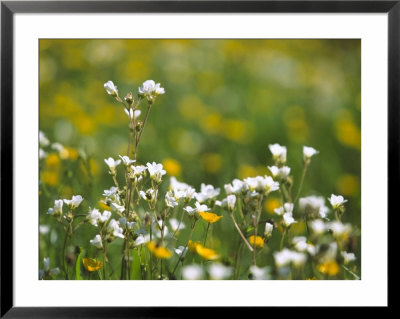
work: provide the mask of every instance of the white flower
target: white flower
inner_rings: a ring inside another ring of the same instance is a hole
[[[121,160],[114,160],[113,158],[109,157],[108,159],[104,159],[105,162],[108,166],[110,170],[110,173],[115,174],[116,165],[117,167],[121,162]]]
[[[173,208],[179,205],[178,204],[178,203],[172,195],[172,193],[171,192],[167,192],[165,196],[165,202],[167,206]]]
[[[312,156],[313,156],[319,153],[318,151],[311,147],[303,146],[303,158],[306,162],[310,160]]]
[[[58,217],[62,215],[63,211],[62,212],[63,202],[65,202],[61,199],[54,201],[54,205],[53,208],[49,208],[48,210],[48,214],[52,215],[56,217]]]
[[[201,203],[202,203],[210,199],[212,199],[219,195],[220,191],[220,189],[218,188],[214,188],[214,186],[212,185],[207,185],[203,183],[201,185],[201,191],[195,195],[197,201]]]
[[[342,236],[347,234],[351,232],[352,228],[351,224],[343,224],[342,222],[338,221],[334,221],[329,223],[325,226],[332,231],[334,236]]]
[[[281,163],[285,163],[286,161],[287,152],[287,148],[276,143],[274,144],[269,145],[269,148],[273,156],[273,158],[275,161],[279,161]]]
[[[146,242],[145,237],[141,234],[139,234],[139,235],[134,242],[134,246],[138,246],[144,244]]]
[[[293,217],[292,214],[293,213],[285,213],[283,216],[283,223],[285,227],[289,227],[290,226],[294,223],[296,223],[296,222]]]
[[[230,211],[233,211],[235,208],[236,200],[236,196],[234,195],[228,195],[226,199],[227,203],[227,206]]]
[[[280,167],[280,168],[276,166],[268,166],[269,169],[271,173],[273,178],[277,178],[284,179],[290,174],[290,167],[286,166]]]
[[[170,180],[170,188],[173,192],[176,199],[184,198],[188,201],[194,197],[195,193],[195,189],[189,185],[185,183],[179,182],[175,177],[171,177]]]
[[[181,230],[185,228],[185,224],[182,222],[180,222],[180,225],[178,220],[174,218],[170,218],[172,219],[169,219],[169,222],[171,226],[173,232],[177,231],[177,230]],[[179,229],[178,228],[179,226]]]
[[[215,280],[223,280],[229,278],[232,274],[233,270],[232,267],[226,266],[220,263],[212,263],[208,268],[208,272],[210,276],[210,279]]]
[[[333,209],[335,210],[339,208],[345,203],[348,201],[346,200],[345,200],[343,196],[339,195],[338,196],[333,194],[332,193],[330,198],[328,198],[328,199],[331,204]]]
[[[44,151],[44,150],[40,148],[39,151],[39,159],[43,159],[47,157],[48,155],[48,153]]]
[[[270,176],[259,176],[255,177],[249,177],[244,180],[250,190],[251,191],[255,191],[268,195],[270,192],[275,191],[279,189],[279,183],[274,181],[272,177]]]
[[[266,237],[270,237],[272,234],[273,229],[274,227],[272,226],[274,225],[268,222],[266,222],[264,234]]]
[[[292,203],[285,203],[283,206],[278,208],[274,209],[274,211],[277,215],[281,216],[285,213],[289,213],[292,214],[294,206],[294,204]]]
[[[60,269],[58,267],[51,269],[50,268],[50,259],[49,257],[45,257],[43,260],[43,270],[40,270],[39,273],[39,279],[41,279],[45,276],[48,275],[55,276],[59,274],[60,273]]]
[[[39,144],[41,147],[45,147],[49,145],[50,143],[48,139],[45,134],[41,131],[39,131]]]
[[[114,96],[118,96],[118,92],[117,88],[112,81],[109,81],[104,84],[104,87],[108,94]]]
[[[315,247],[311,244],[307,243],[307,241],[306,237],[302,236],[297,236],[292,239],[292,243],[293,243],[296,250],[300,252],[307,252],[311,255],[315,255],[316,251]]]
[[[328,209],[325,205],[325,200],[323,197],[315,196],[307,196],[309,197],[300,198],[299,201],[299,208],[302,213],[309,215],[313,217],[317,217],[318,216],[322,218],[325,218],[329,210]]]
[[[50,229],[51,228],[47,225],[39,225],[39,233],[43,235],[45,235],[49,233]]]
[[[123,156],[119,155],[119,157],[120,157],[122,161],[125,166],[129,166],[131,164],[135,162],[135,160],[130,160],[128,156]]]
[[[185,257],[186,254],[188,250],[187,246],[186,248],[183,246],[179,246],[179,247],[174,249],[175,253],[179,256],[181,257]]]
[[[199,212],[205,212],[210,210],[210,209],[207,205],[203,204],[201,204],[198,202],[196,202],[195,205],[196,207],[196,211]]]
[[[114,186],[112,187],[108,190],[104,190],[103,195],[103,196],[107,197],[111,197],[116,194],[117,194],[118,188]]]
[[[139,110],[132,111],[134,110],[131,108],[130,107],[129,111],[125,108],[124,110],[127,115],[130,119],[136,119],[141,115],[141,111]]]
[[[151,188],[146,191],[147,192],[141,191],[139,191],[140,196],[145,200],[149,202],[150,202],[156,199],[158,192]]]
[[[316,219],[316,220],[311,221],[310,225],[312,230],[316,235],[320,235],[324,233],[326,229],[325,223],[321,220],[320,219]]]
[[[278,268],[286,266],[290,264],[291,263],[296,267],[300,267],[304,265],[307,259],[307,257],[304,253],[293,251],[288,250],[290,249],[284,248],[283,250],[279,252],[275,252],[274,255],[275,263]]]
[[[349,263],[356,260],[356,257],[354,253],[349,253],[345,251],[342,251],[341,254],[344,260],[344,264],[348,264]]]
[[[197,211],[196,209],[189,206],[186,207],[182,209],[185,210],[188,214],[189,216],[193,216]]]
[[[98,221],[102,224],[103,224],[107,222],[111,216],[111,212],[106,210],[102,212],[104,213],[100,215],[99,214]]]
[[[188,280],[199,280],[203,278],[204,274],[203,268],[201,266],[194,264],[192,265],[184,266],[182,269],[182,273],[183,279]]]
[[[98,209],[94,209],[90,210],[86,218],[91,224],[97,227],[98,225],[98,221],[101,216],[101,215]]]
[[[142,165],[134,166],[133,165],[131,166],[132,172],[133,177],[139,177],[144,175],[146,170],[147,170],[147,167]]]
[[[296,267],[302,267],[305,263],[307,259],[307,257],[304,253],[291,251],[291,260],[292,264]]]
[[[244,182],[238,179],[234,179],[232,182],[232,186],[231,184],[226,184],[224,185],[225,191],[227,195],[234,194],[238,195],[239,194],[242,192],[244,186]]]
[[[112,232],[115,237],[117,237],[124,238],[123,231],[119,224],[115,219],[111,219],[111,220],[108,225],[107,230],[108,228],[108,231]]]
[[[156,96],[162,94],[166,93],[165,92],[164,88],[161,87],[159,82],[157,84],[152,80],[146,80],[138,90],[140,95],[144,96],[149,102],[153,101]]]
[[[147,169],[150,175],[150,178],[154,180],[158,183],[160,183],[162,179],[162,176],[166,174],[166,172],[163,168],[163,165],[155,162],[151,163],[147,163]]]
[[[118,211],[116,212],[123,213],[125,211],[125,207],[114,202],[112,202],[110,206],[111,207],[113,211]]]
[[[275,263],[278,268],[283,267],[290,264],[290,263],[292,259],[292,253],[289,249],[285,248],[283,250],[279,252],[275,252],[274,255]]]
[[[270,279],[269,272],[269,267],[260,268],[255,265],[251,265],[253,266],[250,266],[250,271],[252,275],[252,279],[255,280],[266,280]]]
[[[83,200],[82,196],[80,195],[73,195],[71,200],[64,199],[64,203],[68,205],[71,208],[69,209],[74,209],[78,207]]]
[[[90,245],[91,244],[97,248],[99,248],[99,249],[103,247],[101,236],[98,233],[93,240],[92,238],[90,241]]]

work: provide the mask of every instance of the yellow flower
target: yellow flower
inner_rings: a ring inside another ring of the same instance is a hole
[[[188,245],[188,247],[191,252],[195,252],[196,250],[197,245],[201,245],[202,244],[198,241],[194,242],[191,240],[189,240]]]
[[[219,258],[219,256],[214,250],[207,248],[200,244],[197,244],[196,247],[196,252],[203,258],[209,260],[215,260]]]
[[[321,273],[326,274],[330,276],[334,276],[338,274],[339,270],[339,266],[336,261],[327,261],[320,264],[318,265],[318,269]]]
[[[163,166],[169,175],[174,176],[179,176],[181,172],[181,166],[178,161],[175,160],[170,158],[167,158],[162,161]]]
[[[250,242],[251,246],[254,246],[254,243],[256,247],[258,247],[262,248],[264,244],[264,241],[262,237],[258,236],[254,240],[254,235],[253,235],[249,237],[249,244]]]
[[[90,258],[83,258],[82,261],[85,268],[87,270],[91,272],[96,271],[102,268],[102,262],[98,260]]]
[[[222,218],[224,216],[219,216],[213,213],[207,212],[200,212],[200,216],[207,222],[211,224],[216,222]]]
[[[51,153],[46,157],[45,162],[48,167],[58,167],[60,163],[60,159],[58,155],[55,153]]]
[[[156,245],[154,242],[149,242],[147,246],[148,246],[149,250],[158,258],[163,259],[167,259],[171,257],[172,256],[172,252],[170,251],[165,247]]]
[[[310,278],[306,278],[306,280],[319,280],[314,276]]]

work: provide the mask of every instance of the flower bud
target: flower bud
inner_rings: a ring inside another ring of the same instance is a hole
[[[129,105],[131,106],[133,104],[134,100],[134,98],[131,92],[127,93],[124,99],[125,99],[125,100],[128,104]]]

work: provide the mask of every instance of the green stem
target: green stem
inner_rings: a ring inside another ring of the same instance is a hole
[[[207,227],[205,236],[203,246],[206,246],[206,241],[208,232],[210,225],[210,224],[209,222]]]
[[[296,203],[300,195],[303,185],[307,169],[308,165],[306,161],[304,164],[304,165],[302,174],[300,183],[297,194],[296,195],[295,199],[293,203]]]
[[[183,249],[182,253],[179,257],[177,262],[171,274],[171,275],[175,275],[174,274],[182,258],[182,255],[186,250],[188,246],[188,244],[191,239],[196,223],[196,221],[195,221],[192,226],[191,228],[191,232],[190,233],[184,249]]]
[[[229,213],[230,216],[240,236],[243,240],[250,251],[253,252],[254,249],[253,248],[247,240],[240,229],[232,213]]]
[[[286,227],[283,232],[280,244],[280,251],[282,251],[283,247],[286,234],[287,230]]]

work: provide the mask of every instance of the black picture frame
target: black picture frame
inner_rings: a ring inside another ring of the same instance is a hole
[[[138,308],[124,307],[120,308],[106,307],[72,307],[56,308],[38,307],[32,308],[14,307],[13,298],[13,245],[10,239],[13,235],[13,80],[13,21],[15,13],[124,13],[128,12],[151,13],[237,13],[241,12],[250,13],[262,12],[269,13],[388,13],[388,173],[388,207],[392,214],[398,214],[398,204],[394,201],[398,198],[399,178],[400,110],[400,1],[279,1],[275,1],[1,1],[1,208],[0,212],[1,234],[1,275],[0,280],[1,292],[1,317],[10,318],[90,318],[177,317],[193,315],[193,308]],[[226,314],[226,309],[218,308],[209,312],[214,316]],[[392,233],[389,227],[395,227],[392,217],[388,213],[388,235]],[[292,307],[290,311],[296,311],[297,315],[310,310]],[[241,308],[234,313],[244,315],[248,310]],[[388,238],[388,247],[394,246]],[[391,303],[389,297],[388,309]],[[333,314],[339,310],[333,310]]]

